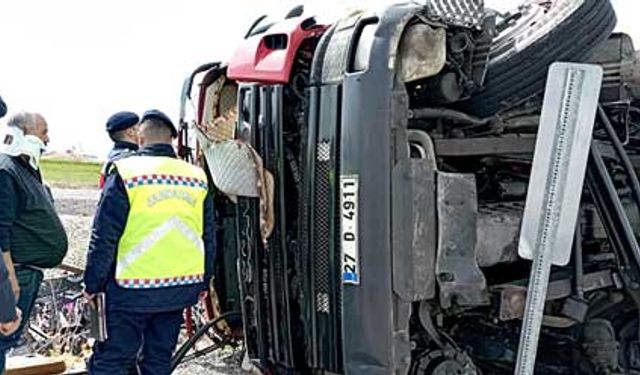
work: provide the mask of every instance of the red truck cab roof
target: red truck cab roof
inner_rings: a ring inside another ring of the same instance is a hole
[[[284,20],[274,24],[265,31],[248,37],[235,52],[229,63],[227,74],[229,78],[239,81],[245,81],[271,83],[288,83],[297,52],[304,40],[322,35],[327,28],[326,25],[317,24],[313,17],[297,17]]]

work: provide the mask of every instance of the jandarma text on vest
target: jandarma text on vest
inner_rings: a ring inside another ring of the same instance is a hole
[[[147,206],[150,207],[156,206],[155,205],[160,202],[172,199],[179,199],[183,201],[192,206],[196,206],[197,199],[187,192],[182,190],[172,189],[168,189],[166,190],[162,190],[150,196],[147,200]]]

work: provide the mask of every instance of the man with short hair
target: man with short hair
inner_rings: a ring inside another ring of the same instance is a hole
[[[183,309],[196,303],[200,292],[206,290],[213,272],[215,252],[214,209],[205,172],[200,168],[177,159],[171,142],[178,134],[171,120],[161,111],[150,110],[143,115],[139,134],[142,146],[136,155],[115,161],[112,173],[108,174],[94,221],[85,274],[85,297],[91,301],[98,292],[106,293],[107,341],[96,343],[89,365],[89,373],[95,375],[123,374],[127,365],[137,359],[141,374],[168,375],[171,371],[171,356],[176,345],[181,324]]]
[[[122,111],[114,114],[107,120],[106,129],[110,137],[114,143],[114,145],[107,158],[107,162],[103,166],[100,176],[99,186],[102,190],[106,178],[106,174],[109,170],[113,162],[121,158],[133,155],[138,149],[138,142],[139,118],[137,114],[127,111]]]
[[[23,311],[20,327],[17,331],[11,334],[0,332],[0,358],[4,358],[7,350],[18,345],[23,330],[35,302],[43,276],[42,269],[55,267],[60,264],[67,252],[68,240],[63,226],[54,208],[52,197],[43,184],[39,168],[41,154],[49,140],[47,122],[41,114],[22,112],[10,117],[0,148],[0,248],[9,276],[18,307]]]
[[[9,277],[9,273],[6,267],[3,257],[0,255],[0,334],[7,336],[15,332],[19,327],[21,320],[21,311],[16,305],[16,300]],[[6,114],[6,105],[0,96],[0,119]],[[0,354],[0,375],[4,373],[5,367],[5,358],[4,354]]]

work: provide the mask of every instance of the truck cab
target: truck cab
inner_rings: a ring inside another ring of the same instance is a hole
[[[640,371],[640,348],[638,333],[638,288],[640,284],[637,241],[640,215],[631,184],[640,162],[637,133],[638,59],[629,36],[614,32],[615,14],[608,0],[531,1],[509,13],[497,14],[475,0],[440,0],[422,3],[395,4],[379,10],[357,11],[325,24],[298,7],[278,20],[260,19],[252,26],[228,63],[203,66],[189,78],[185,98],[195,91],[197,118],[183,126],[196,134],[197,146],[190,150],[188,136],[181,139],[182,150],[206,167],[215,186],[219,248],[215,286],[222,311],[242,311],[242,319],[231,323],[243,330],[248,359],[265,373],[400,374],[504,374],[513,373],[531,263],[518,257],[518,238],[529,181],[546,75],[550,64],[559,60],[603,65],[605,71],[594,138],[602,158],[589,162],[578,222],[571,264],[552,269],[536,368],[539,374],[630,374]],[[620,222],[630,223],[633,232],[623,232]],[[611,123],[614,133],[605,132],[602,123]],[[624,160],[630,160],[633,170],[623,168]],[[619,142],[625,154],[615,151]]]

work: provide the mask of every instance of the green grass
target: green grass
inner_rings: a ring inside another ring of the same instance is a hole
[[[41,167],[44,179],[51,185],[60,187],[79,188],[97,188],[101,169],[101,164],[93,162],[86,162],[70,160],[52,159],[43,159],[41,162]]]

